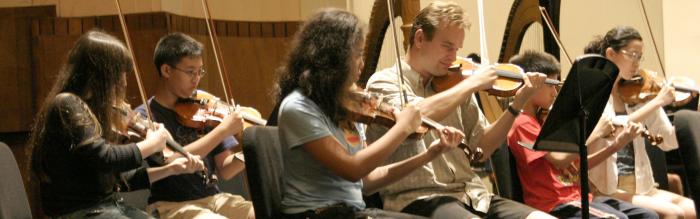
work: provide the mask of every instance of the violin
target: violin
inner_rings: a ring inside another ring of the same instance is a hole
[[[657,96],[658,93],[663,86],[671,86],[675,88],[674,96],[676,100],[670,105],[675,106],[679,106],[684,105],[691,101],[693,97],[698,95],[699,91],[695,84],[691,79],[683,77],[674,77],[670,79],[668,85],[661,80],[654,71],[641,69],[636,76],[628,80],[620,79],[617,85],[617,94],[624,103],[631,105],[647,102]]]
[[[647,129],[643,127],[642,133],[642,137],[647,138],[651,145],[657,145],[663,143],[663,136],[658,134],[654,135]],[[551,109],[539,108],[536,112],[535,116],[539,123],[543,125]],[[625,116],[617,116],[613,118],[612,123],[617,129],[624,126],[628,120]]]
[[[150,122],[131,109],[129,105],[125,102],[113,107],[114,110],[121,114],[123,119],[117,131],[129,141],[132,142],[143,140],[147,134],[148,130],[154,125]],[[183,146],[170,137],[166,138],[166,146],[170,149],[181,154],[184,158],[189,154]],[[210,175],[206,173],[209,171],[206,169],[198,173],[204,182],[205,185],[210,186],[216,185],[218,180],[215,174]],[[164,160],[160,160],[159,163],[164,163]]]
[[[649,140],[650,144],[654,146],[663,143],[664,140],[662,136],[658,134],[654,135],[650,133],[647,128],[643,127],[641,136]],[[616,116],[612,119],[612,123],[614,127],[619,128],[624,126],[627,122],[628,121],[627,116]]]
[[[524,85],[524,70],[518,66],[513,64],[497,64],[490,67],[496,71],[498,78],[494,83],[493,87],[487,91],[489,94],[500,97],[511,97],[515,95],[518,89]],[[458,57],[456,61],[448,68],[448,72],[445,76],[435,77],[432,79],[431,84],[433,88],[436,92],[441,92],[454,86],[476,72],[481,66],[475,63],[470,59]],[[559,86],[564,84],[558,80],[552,79],[546,79],[544,83]]]
[[[396,120],[393,113],[396,109],[396,108],[383,101],[383,96],[378,94],[358,91],[350,92],[350,101],[346,104],[345,104],[350,113],[350,120],[360,122],[366,124],[370,124],[375,123],[387,127],[395,126]],[[421,116],[422,125],[412,134],[408,137],[416,139],[422,138],[422,136],[430,130],[444,129],[445,126],[436,121],[424,116]],[[471,164],[476,164],[483,156],[483,150],[478,146],[475,150],[467,146],[466,142],[463,138],[458,147],[464,151]]]
[[[175,110],[178,116],[178,122],[183,125],[191,128],[200,129],[207,127],[214,127],[223,121],[223,118],[238,110],[244,121],[244,129],[251,126],[256,125],[264,126],[267,122],[261,115],[259,111],[249,107],[232,106],[213,95],[204,91],[198,90],[190,97],[178,99],[175,105]],[[236,136],[240,139],[240,136]]]
[[[349,120],[367,124],[376,124],[387,127],[391,127],[395,124],[396,120],[393,113],[396,108],[384,102],[384,96],[379,94],[360,91],[349,92],[350,97],[350,101],[348,101],[344,104],[349,112]],[[408,136],[411,138],[417,139],[423,137],[430,129],[428,126],[422,125],[412,134]]]

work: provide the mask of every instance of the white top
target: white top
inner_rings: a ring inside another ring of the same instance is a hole
[[[646,153],[644,137],[638,136],[633,141],[635,161],[635,174],[636,190],[635,194],[643,195],[649,193],[654,187],[655,183],[648,155]],[[616,162],[617,154],[615,153],[600,164],[589,170],[590,180],[593,185],[603,194],[609,195],[617,192],[618,178],[618,170]],[[657,145],[661,150],[668,151],[678,148],[678,143],[676,137],[675,130],[662,108],[659,108],[642,122],[651,134],[663,136],[663,142]],[[612,139],[603,139],[590,144],[592,151],[597,151],[605,147],[611,146]],[[606,116],[612,118],[616,116],[611,99],[610,99],[603,113],[602,117]],[[625,106],[627,114],[630,114],[643,106],[645,104],[639,104],[633,107]]]

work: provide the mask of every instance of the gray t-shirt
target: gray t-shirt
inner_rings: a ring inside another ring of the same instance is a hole
[[[299,90],[295,90],[282,101],[279,112],[279,134],[285,168],[283,176],[282,194],[283,192],[282,204],[283,212],[289,214],[299,213],[308,210],[324,207],[342,202],[359,210],[365,208],[365,204],[362,198],[362,181],[350,182],[338,176],[315,159],[301,146],[305,143],[332,135],[345,147],[349,154],[354,154],[363,148],[364,142],[361,126],[353,124],[351,128],[344,129],[333,123],[313,101],[302,94]]]

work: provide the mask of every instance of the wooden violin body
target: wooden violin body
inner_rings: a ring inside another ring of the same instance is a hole
[[[658,77],[656,73],[652,71],[642,69],[637,76],[635,76],[629,80],[620,79],[617,86],[617,94],[621,99],[625,103],[632,105],[644,103],[656,97],[659,92],[664,85],[664,83],[660,77]],[[691,101],[693,97],[698,96],[698,90],[692,80],[680,77],[675,77],[670,80],[669,79],[670,85],[674,87],[676,91],[674,94],[675,100],[672,104],[672,106],[679,106],[684,105]]]
[[[232,106],[227,103],[222,101],[217,97],[209,93],[199,90],[197,90],[190,98],[182,98],[178,100],[175,106],[175,110],[178,115],[178,121],[182,124],[188,127],[200,129],[207,127],[215,127],[222,121],[225,116],[229,115],[238,109],[244,120],[244,127],[248,127],[254,125],[265,125],[267,121],[262,118],[260,112],[253,108],[247,107]]]
[[[649,140],[650,144],[653,145],[657,145],[663,143],[664,140],[662,135],[656,134],[652,134],[648,129],[644,128],[643,128],[641,136]],[[627,116],[617,116],[613,118],[612,122],[613,126],[618,127],[623,127],[627,122],[628,121]]]
[[[524,70],[518,66],[513,64],[497,64],[490,67],[495,70],[498,77],[491,89],[486,90],[491,95],[501,97],[510,97],[515,95],[518,89],[524,85]],[[469,59],[458,57],[457,59],[449,69],[449,73],[447,75],[439,77],[434,77],[431,83],[435,92],[441,92],[454,86],[474,73],[479,71],[480,66]],[[545,83],[555,85],[562,85],[560,81],[552,79],[546,79]]]
[[[260,112],[253,108],[248,107],[232,106],[227,103],[222,101],[217,97],[209,93],[199,90],[197,90],[190,98],[182,98],[177,101],[175,106],[175,110],[178,116],[178,122],[188,127],[198,129],[203,129],[209,127],[216,127],[222,122],[224,118],[237,110],[243,119],[243,129],[256,125],[264,126],[267,122],[262,116]],[[235,135],[236,139],[240,142],[242,142],[242,132]],[[234,150],[234,152],[238,152],[238,150]]]
[[[383,96],[374,93],[362,92],[350,92],[350,101],[344,105],[350,111],[349,118],[350,120],[366,124],[378,124],[387,127],[391,127],[397,123],[393,113],[396,108],[388,104],[383,101]],[[417,131],[409,136],[411,138],[422,138],[425,133],[429,130],[429,127],[422,125],[417,129]]]
[[[350,120],[368,124],[375,123],[384,126],[391,127],[397,123],[393,113],[396,109],[396,108],[384,102],[382,96],[376,94],[364,92],[351,92],[350,97],[351,101],[345,105],[350,112]],[[422,123],[415,133],[411,134],[408,138],[422,138],[424,134],[431,130],[443,129],[444,125],[427,117],[421,117]],[[476,147],[476,149],[469,148],[464,140],[457,146],[462,149],[472,164],[478,163],[483,156],[483,152],[480,147]]]

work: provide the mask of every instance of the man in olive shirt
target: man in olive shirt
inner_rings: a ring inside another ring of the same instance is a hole
[[[479,108],[473,96],[474,92],[490,88],[496,78],[495,71],[485,68],[478,70],[476,74],[445,91],[437,93],[430,84],[433,77],[447,75],[448,68],[456,58],[456,51],[461,48],[465,35],[464,31],[469,25],[464,18],[463,10],[454,3],[434,2],[422,10],[414,21],[410,37],[410,45],[405,58],[401,62],[405,82],[404,89],[410,103],[419,105],[424,115],[440,122],[444,125],[455,127],[462,130],[466,135],[467,144],[472,148],[482,147],[486,159],[504,142],[509,129],[525,103],[543,83],[546,75],[538,73],[527,73],[524,87],[516,94],[515,99],[506,112],[494,123],[489,125]],[[398,211],[425,216],[458,218],[475,217],[520,218],[547,218],[551,216],[522,204],[496,196],[488,191],[477,175],[473,172],[465,155],[461,150],[457,149],[445,153],[399,181],[380,190],[386,210]],[[367,91],[382,93],[392,105],[401,102],[397,66],[376,72],[368,81]],[[408,140],[394,152],[387,162],[396,162],[427,150],[425,144],[434,140],[436,136],[427,134],[422,140]],[[372,125],[367,129],[367,137],[370,142],[377,139],[387,130],[383,127]]]

